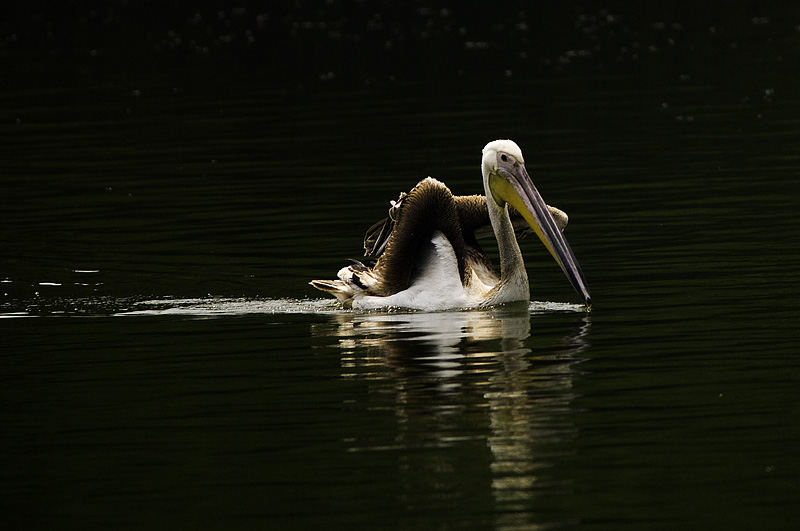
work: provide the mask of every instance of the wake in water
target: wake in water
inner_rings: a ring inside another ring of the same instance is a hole
[[[206,297],[208,298],[147,300],[136,303],[131,309],[113,314],[119,316],[168,315],[187,315],[211,317],[215,316],[261,314],[310,314],[343,312],[337,302],[331,299],[259,299]]]
[[[202,298],[198,299],[172,299],[143,301],[137,304],[139,308],[117,313],[114,315],[183,315],[206,316],[261,314],[326,314],[349,313],[368,313],[364,311],[344,310],[334,299],[242,299],[220,298]],[[567,312],[585,312],[585,305],[579,304],[544,302],[531,302],[528,309],[532,313]],[[369,313],[425,313],[417,311],[398,308],[380,311],[373,311]]]
[[[199,298],[175,299],[170,298],[141,300],[131,299],[97,298],[76,299],[72,300],[62,298],[46,299],[39,298],[15,308],[10,305],[0,309],[0,318],[42,317],[47,316],[77,316],[92,317],[113,316],[117,317],[136,316],[159,316],[178,315],[208,318],[227,316],[291,314],[335,314],[368,313],[343,309],[334,299],[264,299],[209,297]],[[528,311],[533,314],[541,313],[566,312],[583,313],[587,309],[581,304],[533,301],[528,304]],[[391,309],[373,313],[423,313],[402,309]]]

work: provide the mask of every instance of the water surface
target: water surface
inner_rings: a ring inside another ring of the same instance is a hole
[[[800,444],[796,326],[798,287],[796,212],[800,94],[791,52],[777,62],[775,48],[795,41],[790,27],[748,18],[748,35],[784,35],[761,48],[758,39],[711,43],[735,69],[700,72],[681,28],[651,26],[638,57],[613,70],[576,52],[560,71],[558,59],[539,77],[504,73],[497,81],[374,79],[359,83],[276,83],[214,62],[125,69],[75,59],[84,73],[43,84],[32,82],[53,64],[44,58],[2,90],[2,203],[0,294],[3,524],[16,529],[291,528],[406,529],[673,529],[677,528],[792,529],[800,516]],[[533,238],[523,242],[534,302],[484,310],[440,313],[343,311],[306,282],[332,276],[350,258],[359,258],[364,230],[386,214],[390,200],[431,174],[460,194],[480,193],[480,148],[500,136],[517,140],[543,198],[571,215],[566,235],[587,276],[595,306],[586,313],[555,263]],[[644,43],[659,36],[676,41],[675,55],[662,59]]]

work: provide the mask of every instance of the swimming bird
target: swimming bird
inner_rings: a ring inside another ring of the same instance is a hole
[[[372,268],[358,261],[338,271],[338,280],[313,280],[309,284],[335,296],[345,308],[374,309],[396,307],[434,311],[449,309],[491,306],[509,302],[530,300],[529,281],[517,239],[525,224],[537,235],[564,272],[572,285],[587,306],[591,306],[591,297],[582,271],[562,232],[569,218],[562,211],[546,205],[529,177],[520,147],[512,140],[497,140],[487,144],[483,150],[481,166],[485,196],[454,196],[445,184],[430,177],[419,182],[411,191],[392,203],[388,218],[377,223],[368,230],[365,239],[365,253],[379,257]],[[497,239],[501,272],[496,272],[476,239],[489,227]]]

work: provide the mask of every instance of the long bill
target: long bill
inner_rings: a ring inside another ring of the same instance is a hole
[[[490,175],[490,186],[495,197],[503,200],[512,206],[521,214],[537,235],[561,268],[578,294],[582,296],[587,306],[591,306],[591,296],[581,268],[574,254],[559,228],[542,198],[532,182],[523,164],[515,164],[514,166],[498,168],[496,172]]]

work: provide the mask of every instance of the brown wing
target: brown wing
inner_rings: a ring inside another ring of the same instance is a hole
[[[371,289],[377,295],[389,295],[405,289],[410,285],[422,257],[422,252],[427,250],[434,232],[439,231],[443,233],[454,249],[461,278],[466,278],[465,237],[460,224],[458,208],[454,197],[446,185],[430,177],[420,182],[407,194],[402,195],[398,201],[394,202],[389,217],[373,225],[367,232],[364,244],[367,254],[380,257],[373,270],[374,275],[380,279],[379,287]]]
[[[452,196],[457,209],[462,232],[467,240],[473,239],[476,246],[478,239],[494,237],[487,209],[485,196],[479,195],[472,195],[468,196]],[[395,221],[392,213],[399,209],[406,194],[401,194],[400,199],[392,204],[390,211],[390,216],[379,221],[370,227],[365,234],[364,242],[365,256],[380,257],[383,252],[395,226]],[[517,238],[521,239],[533,232],[518,212],[509,206],[509,212]],[[557,207],[547,206],[553,216],[559,229],[563,231],[568,223],[568,215]]]
[[[367,230],[364,240],[365,254],[379,259],[373,270],[376,276],[381,279],[379,288],[371,290],[377,295],[389,295],[405,289],[410,285],[421,251],[430,241],[434,231],[439,230],[447,237],[455,251],[462,280],[467,276],[468,262],[478,262],[488,269],[493,269],[479,244],[478,238],[494,236],[486,204],[486,197],[481,195],[454,196],[444,184],[430,177],[418,183],[408,194],[402,194],[398,200],[393,202],[388,216],[374,224]],[[521,238],[532,231],[520,214],[508,207],[517,238]],[[561,210],[549,207],[559,227],[563,230],[568,218]]]

